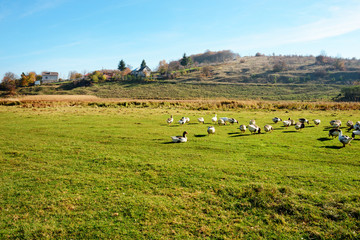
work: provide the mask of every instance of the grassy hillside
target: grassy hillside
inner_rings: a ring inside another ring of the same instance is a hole
[[[99,97],[114,98],[159,99],[251,99],[274,100],[330,100],[340,94],[341,88],[360,83],[360,60],[335,60],[342,62],[344,69],[339,70],[333,64],[317,64],[315,57],[298,57],[260,56],[258,57],[245,57],[219,64],[205,65],[192,71],[181,70],[173,72],[174,79],[157,79],[149,81],[127,81],[111,79],[85,87],[76,87],[70,82],[65,82],[33,87],[19,88],[18,94],[47,94],[94,95]],[[280,71],[274,71],[274,64],[283,63],[284,68]],[[208,68],[208,73],[204,74],[204,67]]]
[[[0,106],[0,235],[0,239],[71,239],[75,238],[94,239],[140,239],[207,238],[230,239],[245,238],[250,239],[356,239],[360,237],[359,159],[360,141],[355,139],[351,146],[342,147],[337,139],[328,138],[329,121],[333,119],[360,121],[359,111],[248,111],[244,110],[220,111],[192,111],[179,108],[94,108],[77,106],[69,107],[40,108],[8,107]],[[270,123],[274,115],[283,118],[321,118],[322,124],[316,128],[312,123],[300,132],[282,127],[281,123],[274,125],[275,132],[253,135],[240,133],[237,125],[217,126],[215,135],[207,136],[206,129],[214,115],[238,118],[240,124],[247,124],[250,119],[255,119],[260,126]],[[165,121],[172,113],[176,121],[183,116],[190,116],[191,122],[183,127],[176,124],[168,126]],[[171,144],[170,136],[181,134],[186,129],[189,133],[189,141],[184,144]],[[196,117],[204,116],[206,124],[197,124]]]

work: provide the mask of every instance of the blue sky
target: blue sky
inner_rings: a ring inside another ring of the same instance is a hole
[[[135,69],[144,58],[150,68],[155,69],[160,60],[177,60],[185,53],[189,55],[206,51],[231,50],[243,56],[253,55],[257,52],[268,54],[284,54],[317,55],[324,51],[330,56],[353,57],[360,58],[360,0],[303,0],[299,1],[279,0],[225,0],[221,1],[205,0],[192,1],[186,0],[179,1],[141,0],[124,1],[120,0],[31,0],[0,0],[0,78],[9,71],[19,75],[23,72],[57,71],[65,79],[70,71],[86,72],[102,69],[116,69],[121,58]]]

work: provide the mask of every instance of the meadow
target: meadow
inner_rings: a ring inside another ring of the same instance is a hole
[[[95,104],[77,105],[54,105],[26,103],[0,107],[0,239],[175,239],[202,238],[214,239],[360,239],[360,162],[359,158],[360,142],[358,135],[351,145],[343,148],[339,140],[328,138],[329,121],[334,119],[360,121],[360,110],[345,110],[251,109],[235,108],[231,109],[193,108],[172,105],[144,106],[139,107],[120,105],[101,107]],[[234,117],[242,124],[248,124],[250,119],[255,119],[259,127],[269,123],[275,127],[274,132],[261,134],[239,133],[239,125],[215,126],[216,133],[208,137],[206,129],[215,113],[220,117]],[[318,118],[323,121],[318,127],[311,123],[300,131],[283,127],[281,123],[273,124],[271,119],[276,116],[284,119],[305,117],[310,120]],[[172,144],[170,136],[180,135],[184,130],[188,131],[188,143]],[[183,116],[190,117],[190,123],[180,126],[176,122]],[[172,114],[175,120],[170,127],[165,120]],[[197,122],[197,117],[205,117],[205,125]],[[346,127],[342,127],[343,133],[350,135]]]

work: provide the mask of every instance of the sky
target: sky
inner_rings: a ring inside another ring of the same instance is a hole
[[[59,72],[61,78],[67,78],[70,71],[76,71],[82,73],[105,69],[116,69],[121,59],[134,68],[138,68],[144,58],[150,68],[155,69],[161,60],[171,61],[180,59],[184,53],[188,55],[210,51],[231,50],[241,56],[253,56],[258,52],[268,55],[318,55],[325,52],[328,56],[351,58],[360,58],[360,0],[303,0],[299,1],[279,0],[227,0],[217,1],[211,0],[183,1],[163,0],[46,0],[0,0],[0,79],[7,72],[12,72],[19,76],[23,72],[34,71],[39,74],[44,71]]]

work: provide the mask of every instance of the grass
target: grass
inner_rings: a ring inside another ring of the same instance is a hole
[[[360,140],[354,139],[352,146],[342,147],[337,139],[332,140],[327,137],[330,120],[335,119],[358,121],[360,117],[358,110],[340,111],[300,111],[278,110],[274,111],[233,109],[228,111],[199,111],[173,107],[163,108],[100,108],[77,106],[70,107],[58,106],[36,108],[18,106],[0,106],[0,180],[0,239],[41,239],[102,238],[111,239],[208,238],[231,239],[241,238],[256,239],[355,239],[360,237],[360,226],[359,160]],[[250,119],[255,119],[260,127],[270,122],[274,116],[285,118],[321,118],[322,124],[316,128],[312,123],[300,132],[273,124],[275,131],[270,134],[253,135],[240,133],[236,126],[216,126],[216,135],[207,136],[206,129],[215,113],[219,116],[235,117],[242,124],[247,124]],[[176,120],[185,115],[191,118],[190,124],[183,126],[176,124],[168,126],[165,121],[172,113]],[[182,144],[171,144],[170,136],[181,134],[184,129],[189,132],[189,142]],[[205,125],[197,124],[196,117],[205,117]]]

